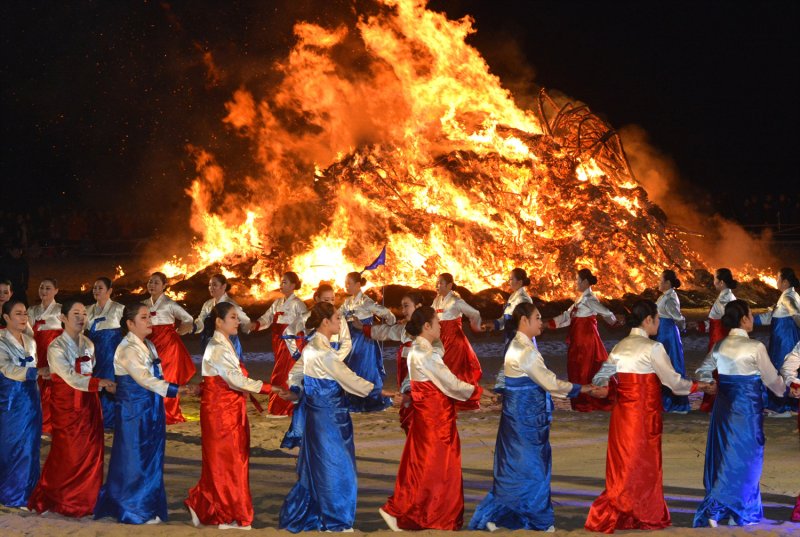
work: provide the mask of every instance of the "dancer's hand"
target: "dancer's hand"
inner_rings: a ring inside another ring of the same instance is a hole
[[[412,398],[410,394],[411,393],[402,393],[401,396],[401,405],[406,408],[410,406],[412,403]]]
[[[178,390],[178,395],[183,396],[189,395],[190,396],[196,396],[199,392],[199,388],[197,385],[187,384],[186,385],[180,386]]]
[[[501,404],[503,399],[503,394],[499,393],[493,393],[490,398],[492,402],[493,403],[497,404]]]
[[[481,330],[485,332],[490,332],[494,331],[494,321],[483,321],[481,325]]]
[[[399,395],[401,395],[397,392],[392,392],[385,390],[381,390],[381,397],[384,398],[388,398],[392,399],[394,404],[394,399]]]
[[[483,326],[479,323],[472,323],[471,321],[470,326],[473,332],[478,333],[482,333],[483,331]]]
[[[101,379],[98,384],[99,389],[104,390],[109,393],[114,394],[116,391],[116,383],[113,381],[105,379]]]
[[[597,387],[590,384],[586,384],[581,386],[580,391],[581,394],[587,394],[591,395],[591,392],[598,388]]]
[[[295,393],[289,390],[280,387],[273,386],[272,391],[276,393],[282,399],[288,401],[299,401],[299,396]]]
[[[187,321],[180,324],[177,330],[178,335],[182,336],[188,334],[193,330],[194,326],[192,322]]]
[[[607,386],[605,387],[590,385],[589,395],[592,397],[601,399],[602,398],[607,398],[609,390]]]
[[[40,367],[42,368],[38,368],[37,375],[43,379],[44,380],[50,380],[51,378],[50,371],[49,367]]]
[[[706,394],[713,395],[717,393],[717,384],[714,382],[698,382],[698,389]]]
[[[363,324],[359,319],[354,317],[350,322],[352,323],[355,328],[359,330],[363,330]]]

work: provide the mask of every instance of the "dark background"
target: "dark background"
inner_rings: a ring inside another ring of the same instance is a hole
[[[138,205],[184,217],[189,206],[183,190],[195,174],[185,146],[190,143],[219,150],[229,144],[222,123],[224,104],[244,79],[269,83],[271,62],[285,54],[293,43],[292,22],[303,19],[321,22],[354,16],[351,1],[219,2],[196,0],[189,2],[3,2],[0,11],[2,22],[2,140],[0,158],[3,205],[18,210],[41,206],[70,209],[127,209]],[[798,2],[564,2],[463,0],[430,2],[430,8],[446,11],[451,18],[472,14],[478,32],[471,39],[498,75],[518,94],[536,83],[584,101],[616,127],[637,123],[647,131],[653,144],[674,159],[684,181],[707,188],[724,213],[732,195],[792,192],[797,189],[798,59]],[[201,55],[211,50],[220,78],[210,80]]]

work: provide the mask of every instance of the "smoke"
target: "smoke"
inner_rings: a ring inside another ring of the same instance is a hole
[[[629,125],[619,131],[634,175],[646,190],[650,199],[664,210],[670,222],[683,230],[687,241],[711,268],[723,266],[730,267],[740,267],[748,263],[758,267],[777,266],[778,262],[772,251],[771,233],[767,231],[756,237],[747,232],[742,226],[718,214],[712,202],[713,193],[694,186],[682,179],[674,161],[651,144],[647,134],[641,126]]]

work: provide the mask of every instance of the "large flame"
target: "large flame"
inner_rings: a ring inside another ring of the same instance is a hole
[[[272,67],[282,76],[279,84],[260,95],[242,87],[230,98],[224,123],[251,142],[259,172],[254,176],[230,178],[211,152],[192,146],[198,174],[187,191],[192,200],[191,225],[198,237],[186,258],[175,257],[158,268],[170,277],[189,276],[213,264],[236,267],[254,299],[265,297],[283,270],[296,270],[309,288],[321,280],[341,282],[345,273],[363,268],[387,245],[387,262],[380,281],[430,287],[439,272],[453,272],[458,284],[477,290],[501,285],[515,265],[528,269],[536,294],[549,299],[573,295],[575,269],[585,266],[601,274],[604,293],[619,294],[653,285],[660,271],[670,267],[684,273],[704,267],[633,178],[616,134],[583,106],[557,102],[542,92],[538,111],[522,110],[466,38],[474,31],[470,17],[455,21],[427,9],[423,0],[378,0],[373,15],[360,17],[354,27],[296,23],[296,43],[287,57]]]

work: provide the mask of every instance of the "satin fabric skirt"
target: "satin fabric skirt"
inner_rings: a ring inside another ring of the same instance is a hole
[[[441,332],[440,338],[445,350],[443,361],[454,375],[461,380],[474,385],[479,385],[482,374],[481,365],[463,330],[461,316],[457,319],[453,320],[440,321]],[[457,411],[478,409],[480,405],[480,392],[476,392],[468,401],[455,401]]]
[[[408,366],[407,359],[403,355],[403,349],[410,347],[411,343],[401,344],[397,351],[397,369],[398,391],[402,386],[408,375]],[[401,427],[405,434],[408,434],[413,417],[414,409],[413,400],[406,403],[401,403],[399,411],[399,419]]]
[[[304,376],[306,415],[304,436],[301,443],[297,465],[298,480],[285,499],[279,515],[279,528],[295,533],[303,531],[340,531],[352,528],[355,518],[357,491],[356,463],[353,436],[353,428],[344,391],[336,381]]]
[[[378,342],[367,337],[362,330],[355,327],[352,323],[348,323],[352,342],[352,348],[346,360],[348,367],[359,376],[374,384],[375,389],[371,395],[364,397],[348,394],[350,412],[370,412],[381,411],[392,406],[392,399],[380,396],[380,391],[384,386],[386,374],[383,362],[383,357]],[[372,325],[372,318],[359,320],[364,325]]]
[[[282,440],[280,446],[281,448],[290,449],[300,446],[304,434],[306,414],[305,403],[305,395],[301,392],[299,395],[299,399],[295,404],[291,416],[291,423]]]
[[[763,429],[762,383],[759,376],[719,375],[717,398],[711,416],[705,458],[704,481],[706,496],[695,514],[694,527],[706,527],[710,519],[718,521],[730,518],[738,525],[755,524],[763,518],[763,513],[759,483],[762,471],[765,439]]]
[[[721,320],[713,319],[709,319],[709,342],[707,352],[711,352],[715,344],[727,337],[729,330],[723,326]],[[711,412],[713,408],[716,395],[714,394],[704,394],[702,402],[699,410],[706,412]],[[715,369],[713,374],[715,381],[717,378],[717,373]]]
[[[790,353],[800,338],[800,332],[792,317],[777,318],[773,317],[771,322],[768,352],[772,363],[779,372],[783,365],[786,355]],[[763,391],[764,404],[767,409],[777,412],[798,411],[798,399],[787,397],[779,397],[765,387]]]
[[[791,520],[794,521],[800,522],[800,496],[798,496]]]
[[[285,341],[282,336],[287,325],[275,322],[271,325],[272,333],[272,346],[274,357],[274,364],[270,380],[271,385],[287,388],[287,384],[288,376],[295,363],[295,359],[291,356]],[[270,393],[267,410],[270,415],[291,415],[294,408],[292,402],[281,399],[276,393]]]
[[[0,374],[0,505],[11,507],[23,507],[27,506],[30,495],[39,479],[40,473],[40,451],[42,420],[40,397],[36,379],[22,382],[9,379]]]
[[[598,332],[596,315],[588,317],[573,317],[570,324],[568,340],[567,366],[568,380],[574,384],[591,384],[593,378],[607,359],[608,355]],[[573,410],[581,412],[588,412],[598,410],[611,410],[611,403],[606,399],[597,399],[584,394],[580,394],[569,401]]]
[[[34,338],[36,343],[37,359],[37,367],[48,367],[47,353],[50,343],[58,337],[64,331],[60,329],[56,330],[42,330],[34,329]],[[39,377],[37,380],[39,387],[39,393],[41,402],[42,416],[42,433],[51,434],[51,406],[50,404],[52,381]]]
[[[94,377],[113,381],[115,377],[114,366],[114,358],[115,350],[122,340],[122,336],[121,329],[94,330],[89,330],[88,336],[95,346],[95,354],[96,362],[94,367],[92,376]],[[113,430],[114,418],[115,398],[113,394],[102,390],[99,395],[102,410],[103,424],[103,428],[107,430]]]
[[[615,392],[611,397],[615,399],[611,415],[608,440],[606,471],[606,488],[592,504],[585,526],[587,530],[612,534],[616,530],[641,529],[653,530],[667,528],[672,522],[663,494],[662,454],[661,449],[662,419],[661,383],[655,374],[616,373],[617,380],[612,379],[608,386]]]
[[[74,389],[54,374],[52,378],[51,406],[53,410],[51,447],[42,471],[40,479],[30,498],[28,506],[31,510],[39,512],[49,511],[76,518],[88,516],[93,513],[103,478],[104,450],[103,422],[99,397],[96,392],[84,392]]]
[[[679,329],[674,320],[668,318],[660,317],[659,327],[656,340],[664,346],[671,361],[674,370],[679,373],[684,378],[686,374],[683,347]],[[662,402],[665,412],[688,412],[690,408],[688,396],[680,396],[674,395],[668,387],[662,385]]]
[[[202,467],[200,480],[196,486],[190,490],[185,504],[194,510],[203,525],[213,525],[237,523],[242,526],[252,525],[254,513],[249,483],[249,465],[250,433],[245,394],[231,389],[220,376],[203,377],[200,418],[202,441]]]
[[[414,410],[414,418],[407,436],[398,471],[393,494],[382,508],[396,519],[400,529],[411,530],[431,529],[456,530],[462,528],[464,507],[460,441],[456,425],[456,411],[454,401],[443,393],[431,382],[421,382],[411,381]]]
[[[189,353],[173,325],[160,325],[152,327],[152,332],[148,337],[154,344],[161,362],[164,380],[180,385],[186,385],[195,374],[196,368]],[[179,404],[179,397],[163,399],[165,407],[166,424],[170,425],[186,421]]]
[[[477,507],[469,525],[469,529],[476,530],[486,529],[486,523],[491,522],[504,529],[546,530],[554,524],[554,514],[550,490],[552,463],[549,435],[552,418],[552,400],[548,393],[527,377],[506,378],[502,410],[495,448],[492,490]]]
[[[161,396],[140,386],[129,375],[116,376],[117,385],[115,417],[115,432],[105,486],[101,488],[94,514],[94,518],[112,517],[123,523],[142,524],[158,516],[163,521],[167,521],[167,503],[163,477],[166,432],[164,403]]]

